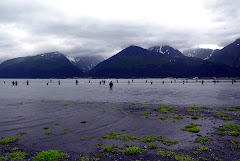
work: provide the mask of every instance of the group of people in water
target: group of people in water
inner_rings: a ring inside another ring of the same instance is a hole
[[[114,88],[113,87],[113,81],[110,81],[109,84],[110,89]],[[106,81],[104,80],[103,80],[99,81],[100,86],[102,84],[104,84],[105,86]],[[15,86],[19,85],[18,84],[18,82],[16,81],[12,81],[12,85]],[[219,81],[214,79],[212,82],[215,84],[220,82]],[[188,82],[187,78],[186,80],[183,80],[182,82],[183,84],[188,83]],[[232,84],[237,82],[235,81],[237,80],[233,79],[231,80]],[[27,87],[29,85],[29,81],[27,79],[26,83]],[[203,84],[206,82],[203,80],[201,80],[201,84]],[[75,84],[78,85],[78,80],[75,80]],[[61,83],[59,79],[58,81],[58,85],[62,84]],[[162,80],[162,84],[166,83],[164,82],[166,81]],[[153,84],[153,82],[151,79],[150,84]],[[131,82],[133,83],[134,81],[132,78]],[[130,84],[130,80],[128,80],[128,84]],[[148,80],[144,81],[147,83],[148,83]],[[50,80],[50,83],[52,83],[52,80]],[[116,80],[116,83],[118,83],[118,80]],[[169,83],[173,83],[173,81],[169,81],[171,82]],[[49,82],[47,82],[47,85],[49,85]],[[88,82],[91,83],[90,79]],[[176,82],[176,80],[174,80],[175,84]],[[6,83],[5,79],[4,82],[5,83]],[[195,81],[198,82],[198,80]]]

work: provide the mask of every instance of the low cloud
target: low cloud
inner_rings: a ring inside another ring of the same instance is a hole
[[[240,2],[236,0],[230,1],[200,1],[203,13],[209,15],[208,19],[199,19],[199,21],[208,23],[206,24],[193,24],[190,20],[194,22],[198,22],[198,17],[185,19],[185,17],[180,17],[175,21],[173,13],[177,16],[179,13],[169,8],[169,13],[164,13],[160,10],[155,12],[165,16],[160,18],[166,21],[151,20],[151,14],[146,15],[152,10],[150,4],[141,9],[146,13],[145,17],[136,17],[136,19],[123,18],[109,19],[99,17],[91,15],[90,11],[85,14],[70,14],[58,8],[57,3],[54,5],[46,2],[35,0],[5,0],[0,2],[0,61],[15,57],[31,55],[54,51],[59,51],[66,55],[76,56],[85,55],[100,55],[111,56],[115,54],[119,51],[131,45],[138,45],[145,48],[157,45],[169,45],[177,49],[181,50],[198,46],[202,44],[211,44],[223,47],[240,37],[239,31],[240,21],[240,15],[238,7]],[[131,12],[135,11],[134,5]],[[185,24],[180,23],[182,19]],[[122,12],[125,12],[123,7]],[[181,8],[182,11],[186,8]]]

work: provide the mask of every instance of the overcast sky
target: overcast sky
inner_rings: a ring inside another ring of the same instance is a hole
[[[137,45],[146,48],[157,45],[169,45],[181,51],[184,49],[197,47],[222,48],[240,37],[240,0],[0,0],[0,60],[4,60],[15,57],[40,54],[45,52],[58,51],[66,55],[76,56],[83,55],[102,55],[111,56],[123,49],[131,45]]]

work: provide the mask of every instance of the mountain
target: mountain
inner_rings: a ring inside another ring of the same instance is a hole
[[[81,70],[86,73],[88,72],[98,64],[106,59],[102,56],[96,55],[98,56],[83,56],[75,57],[67,56],[67,57],[71,63],[78,67]]]
[[[196,48],[194,49],[192,49],[184,50],[183,53],[185,56],[192,57],[201,58],[199,59],[205,60],[212,56],[212,54],[213,54],[219,51],[218,49],[214,50],[212,49]]]
[[[207,61],[196,58],[182,56],[176,57],[172,57],[168,55],[160,53],[162,52],[157,52],[149,50],[136,46],[130,46],[113,56],[97,65],[97,66],[90,71],[89,75],[93,77],[124,78],[138,77],[136,78],[151,77],[155,78],[164,77],[207,77],[234,76],[239,75],[235,69],[222,64],[217,64]]]
[[[164,55],[166,55],[172,57],[184,57],[184,55],[179,51],[169,46],[153,46],[155,47],[151,47],[147,50],[154,52],[160,53]]]
[[[52,52],[50,53],[40,54],[35,56],[21,57],[8,60],[4,61],[0,66],[0,77],[3,78],[62,78],[75,77],[79,77],[84,76],[84,73],[72,64],[63,54],[56,52]]]
[[[222,63],[228,65],[232,67],[240,67],[240,39],[237,39],[236,41],[228,45],[221,50],[213,54],[212,55],[208,60],[214,62],[218,63]]]

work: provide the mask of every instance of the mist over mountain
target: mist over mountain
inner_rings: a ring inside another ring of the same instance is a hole
[[[81,56],[75,57],[67,56],[67,57],[71,63],[78,67],[81,70],[86,73],[88,72],[98,64],[106,59],[105,58],[105,57],[98,55],[94,56]]]
[[[56,52],[52,52],[50,53],[40,54],[35,56],[21,57],[8,60],[4,61],[0,66],[0,77],[3,78],[62,78],[83,77],[84,73],[71,63],[63,54]]]
[[[162,52],[158,52],[149,50],[136,46],[130,46],[108,59],[99,64],[89,72],[90,76],[95,77],[123,78],[135,78],[151,77],[155,78],[162,77],[214,77],[225,76],[223,77],[232,76],[236,76],[238,72],[237,70],[226,65],[222,64],[216,64],[212,62],[206,61],[196,58],[189,57],[183,56],[168,56],[171,54],[163,54]]]

